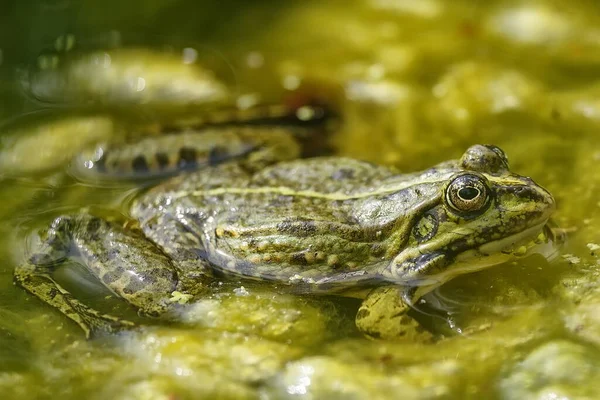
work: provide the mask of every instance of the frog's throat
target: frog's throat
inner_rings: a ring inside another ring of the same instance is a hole
[[[443,272],[439,272],[428,275],[424,273],[422,278],[410,282],[409,286],[417,286],[412,299],[417,299],[433,289],[458,276],[478,271],[519,258],[535,254],[540,254],[550,260],[556,257],[558,253],[558,244],[546,222],[544,222],[513,235],[494,241],[486,243],[476,248],[457,254],[451,264],[445,267]]]

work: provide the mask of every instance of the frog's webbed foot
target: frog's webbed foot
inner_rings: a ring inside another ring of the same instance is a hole
[[[362,333],[369,337],[379,339],[399,339],[420,342],[431,342],[433,339],[433,335],[420,325],[416,320],[409,316],[410,306],[405,300],[406,296],[406,289],[396,286],[383,286],[373,290],[368,294],[358,311],[356,317],[356,326]]]
[[[151,316],[158,316],[165,312],[169,306],[169,300],[178,285],[176,269],[165,254],[141,235],[127,230],[115,223],[111,223],[87,214],[59,217],[53,222],[46,238],[37,246],[36,251],[26,262],[15,269],[15,283],[19,285],[43,301],[55,307],[82,327],[88,336],[99,330],[111,332],[135,326],[132,322],[99,312],[77,300],[53,278],[53,273],[70,256],[69,249],[74,247],[81,258],[85,267],[108,289],[138,309],[140,314]]]
[[[99,312],[82,303],[74,297],[51,277],[50,267],[28,262],[19,266],[15,269],[14,276],[15,283],[19,285],[29,292],[48,304],[56,308],[61,312],[80,326],[88,339],[98,332],[103,332],[112,333],[121,330],[133,328],[136,325],[132,322]]]

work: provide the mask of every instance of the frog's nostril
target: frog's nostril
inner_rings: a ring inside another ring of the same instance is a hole
[[[526,186],[519,186],[515,188],[514,191],[515,194],[521,196],[525,195],[529,190],[528,189]]]
[[[525,185],[523,186],[518,186],[515,191],[519,196],[535,198],[539,197],[540,193],[532,186]]]
[[[515,196],[519,198],[523,201],[529,201],[534,202],[538,204],[545,204],[550,206],[554,206],[554,200],[551,194],[546,190],[538,186],[519,185],[512,188],[512,192]]]

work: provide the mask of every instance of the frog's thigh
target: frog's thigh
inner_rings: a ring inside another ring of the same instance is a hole
[[[92,216],[80,216],[79,221],[79,228],[74,234],[75,242],[86,267],[109,289],[139,309],[142,314],[154,316],[158,316],[168,308],[170,297],[176,289],[178,281],[177,273],[170,260],[160,249],[140,234],[128,231],[117,225]]]
[[[359,309],[356,316],[356,325],[359,330],[366,335],[373,338],[413,340],[421,342],[426,341],[431,339],[431,334],[426,331],[418,322],[408,315],[410,307],[403,299],[403,288],[395,286],[383,286],[375,289],[369,293]]]
[[[141,217],[145,221],[142,228],[146,237],[158,246],[167,256],[177,271],[178,279],[177,291],[195,295],[206,294],[209,283],[213,281],[212,269],[206,258],[206,252],[198,234],[192,232],[203,232],[203,219],[196,215],[185,215],[176,217],[169,215],[153,216],[149,218]],[[181,222],[185,220],[185,225]]]

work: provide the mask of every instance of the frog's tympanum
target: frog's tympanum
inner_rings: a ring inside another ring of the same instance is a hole
[[[167,144],[151,145],[143,142],[147,154],[132,159],[131,170],[148,171],[193,162],[200,168],[171,177],[138,196],[130,205],[130,216],[137,224],[111,222],[86,213],[56,217],[27,261],[16,269],[15,282],[80,325],[89,335],[97,331],[111,331],[132,326],[131,322],[99,312],[72,296],[52,274],[68,257],[78,256],[90,273],[115,294],[137,308],[141,314],[151,316],[170,315],[183,299],[205,295],[212,282],[230,275],[273,283],[300,293],[321,293],[365,298],[356,315],[356,327],[368,336],[386,338],[416,335],[423,329],[408,313],[414,303],[432,289],[457,276],[510,260],[515,250],[539,240],[555,207],[553,197],[529,178],[511,172],[504,151],[492,145],[475,145],[467,149],[460,160],[447,161],[421,172],[402,174],[392,169],[349,158],[325,157],[298,159],[301,149],[285,127],[239,124],[218,132],[208,131],[201,143],[205,162],[195,163],[199,155],[189,147],[178,148],[176,160],[166,153],[168,143],[182,144],[185,140],[154,138]],[[110,150],[96,166],[100,173],[120,164],[111,160]],[[113,156],[133,151],[115,149]]]

